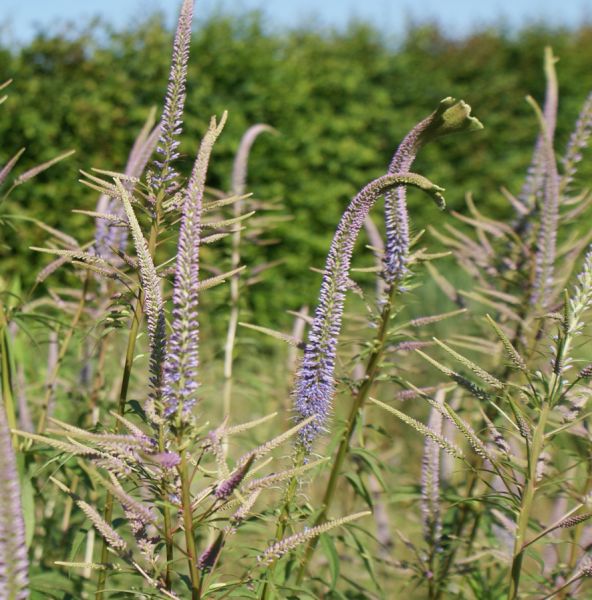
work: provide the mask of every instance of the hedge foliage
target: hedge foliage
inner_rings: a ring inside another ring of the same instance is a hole
[[[249,297],[260,323],[276,321],[283,311],[313,300],[318,288],[318,276],[306,266],[321,266],[338,218],[351,196],[369,180],[383,173],[395,148],[406,131],[446,95],[469,100],[487,129],[470,139],[445,140],[430,147],[417,161],[416,170],[448,189],[447,199],[453,209],[462,209],[464,192],[471,190],[482,210],[497,213],[508,209],[498,187],[509,180],[518,191],[537,129],[536,119],[523,97],[530,93],[540,100],[543,92],[542,58],[544,45],[551,45],[561,60],[558,68],[562,102],[558,132],[558,149],[564,146],[580,107],[592,85],[592,27],[568,31],[533,28],[514,34],[489,29],[457,40],[432,26],[410,30],[404,39],[387,39],[368,26],[356,25],[343,32],[309,31],[267,31],[258,15],[211,19],[197,32],[192,43],[183,152],[196,147],[210,117],[228,108],[231,118],[214,154],[210,186],[228,189],[233,154],[245,129],[254,122],[267,122],[281,132],[279,136],[261,136],[251,155],[249,186],[259,199],[281,198],[284,212],[291,217],[272,232],[282,243],[253,249],[246,261],[283,259],[283,263]],[[91,235],[88,218],[69,212],[73,208],[93,209],[97,197],[78,182],[78,169],[100,168],[121,169],[134,138],[152,106],[160,106],[165,91],[171,34],[159,18],[150,18],[133,29],[119,32],[95,23],[82,30],[69,29],[59,36],[39,35],[23,48],[0,47],[0,81],[14,78],[0,124],[0,165],[22,146],[28,148],[21,164],[22,170],[72,147],[77,153],[14,194],[12,202],[1,211],[36,216],[84,239]],[[21,259],[32,263],[31,274],[48,259],[32,255],[27,246],[41,243],[45,233],[23,222],[2,231],[3,275],[7,279]],[[416,229],[437,217],[419,194],[411,195],[411,203]],[[578,176],[589,177],[592,168],[585,165]],[[193,157],[187,156],[184,164],[188,169]]]

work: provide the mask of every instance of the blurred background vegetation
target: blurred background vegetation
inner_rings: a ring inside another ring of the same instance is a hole
[[[388,39],[370,26],[359,24],[340,32],[314,30],[268,31],[257,14],[232,18],[212,18],[193,36],[181,164],[187,171],[210,116],[229,109],[229,123],[214,152],[208,185],[228,191],[233,155],[246,128],[260,121],[276,127],[280,136],[261,136],[252,151],[248,186],[258,199],[281,199],[281,212],[289,217],[270,233],[279,243],[252,247],[244,253],[246,264],[282,260],[250,293],[248,301],[260,324],[287,324],[286,310],[314,303],[319,277],[307,267],[321,267],[338,219],[351,196],[366,182],[384,173],[394,150],[406,132],[445,96],[461,97],[470,103],[486,129],[478,135],[447,139],[426,148],[413,168],[446,188],[450,208],[462,211],[465,192],[471,191],[483,212],[498,215],[510,210],[499,189],[503,184],[516,194],[521,185],[537,129],[536,118],[524,99],[528,93],[541,101],[544,85],[542,62],[544,45],[551,45],[559,57],[560,111],[556,147],[561,153],[582,103],[592,86],[589,58],[592,54],[592,26],[573,31],[534,27],[514,33],[490,29],[453,39],[434,25],[411,29],[403,39]],[[172,34],[159,17],[151,17],[131,30],[117,31],[96,21],[82,28],[66,27],[58,37],[40,34],[24,47],[0,47],[0,80],[15,79],[0,119],[0,164],[4,164],[20,147],[27,147],[19,166],[23,170],[71,148],[77,153],[16,191],[1,212],[33,216],[84,241],[92,237],[92,220],[71,212],[74,208],[94,209],[96,195],[78,182],[79,169],[99,168],[122,170],[130,147],[152,106],[161,106],[166,86]],[[48,258],[29,251],[30,245],[42,245],[47,233],[23,221],[0,232],[3,285],[27,264],[23,285],[29,285]],[[435,220],[440,224],[451,217],[440,215],[418,194],[409,194],[415,229]],[[592,174],[592,166],[585,163],[578,176],[583,181]],[[51,284],[68,277],[67,268],[52,277]]]

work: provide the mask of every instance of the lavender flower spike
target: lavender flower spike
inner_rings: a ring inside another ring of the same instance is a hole
[[[540,309],[546,309],[554,281],[554,271],[559,220],[560,183],[551,133],[548,131],[545,118],[536,105],[532,100],[533,106],[539,117],[542,131],[542,144],[541,155],[544,167],[542,193],[543,191],[543,200],[540,212],[540,226],[537,238],[534,266],[534,280],[530,299],[531,305]]]
[[[357,194],[343,214],[334,236],[327,258],[319,296],[319,303],[316,310],[301,366],[295,386],[295,407],[299,421],[315,415],[316,419],[301,429],[299,433],[299,441],[308,452],[311,448],[312,443],[323,428],[329,415],[334,388],[334,373],[337,343],[340,332],[345,295],[349,285],[349,270],[355,242],[366,217],[377,199],[388,190],[400,185],[412,185],[421,189],[430,194],[443,209],[444,200],[440,193],[443,189],[436,186],[424,177],[411,173],[394,175],[385,175],[369,183]]]
[[[541,195],[544,185],[546,166],[545,135],[541,132],[537,138],[532,160],[522,189],[519,196],[520,202],[532,208],[536,199]],[[556,72],[554,66],[558,59],[554,57],[551,47],[545,47],[544,67],[546,79],[546,88],[543,114],[547,135],[552,142],[554,138],[556,124],[558,100],[558,85]]]
[[[165,104],[160,124],[161,136],[156,150],[162,159],[154,162],[158,172],[150,174],[150,179],[154,192],[164,190],[170,193],[176,189],[178,174],[170,164],[179,157],[177,150],[179,143],[178,137],[182,130],[182,120],[186,94],[186,87],[187,67],[189,55],[194,0],[184,0],[181,9],[174,41],[171,66]]]
[[[414,127],[399,146],[389,166],[388,173],[395,174],[408,172],[418,152],[423,145],[439,137],[453,133],[479,130],[483,128],[479,120],[470,116],[471,108],[463,101],[448,97],[442,100],[438,108],[429,116]],[[409,246],[409,228],[406,199],[406,187],[400,186],[385,193],[385,216],[386,238],[383,276],[387,284],[391,287],[401,282],[407,271],[406,265]]]
[[[212,149],[225,124],[227,113],[224,113],[218,125],[213,117],[209,128],[202,140],[188,185],[185,199],[182,206],[182,214],[178,244],[173,297],[173,313],[172,331],[168,342],[164,365],[164,381],[163,392],[165,417],[170,417],[182,406],[182,417],[186,417],[196,401],[199,339],[198,307],[199,285],[199,252],[201,237],[202,204],[207,170]]]
[[[14,451],[6,418],[4,407],[0,405],[0,597],[18,600],[23,600],[29,597],[28,586],[28,568],[27,547],[25,537],[25,530],[21,502],[21,495]]]

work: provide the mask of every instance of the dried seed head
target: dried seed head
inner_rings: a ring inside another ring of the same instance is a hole
[[[564,528],[570,528],[575,526],[591,518],[592,517],[592,513],[585,513],[583,514],[570,517],[563,520],[559,525],[559,527]]]
[[[223,500],[229,497],[240,484],[243,480],[252,465],[255,458],[255,454],[252,454],[249,458],[232,473],[229,478],[220,483],[215,490],[214,494],[219,500]]]

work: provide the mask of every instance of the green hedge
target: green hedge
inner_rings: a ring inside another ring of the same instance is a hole
[[[425,150],[414,168],[447,188],[451,208],[462,208],[464,192],[471,189],[482,209],[498,213],[508,209],[498,190],[501,184],[518,191],[538,126],[524,98],[529,93],[540,99],[543,92],[542,59],[544,46],[550,44],[561,59],[558,68],[562,96],[558,129],[558,151],[563,148],[580,107],[592,85],[592,27],[570,32],[535,28],[511,35],[501,31],[484,31],[462,39],[451,39],[433,26],[410,31],[404,39],[386,39],[371,28],[360,24],[340,33],[321,31],[273,32],[265,29],[256,14],[232,18],[213,18],[197,31],[192,46],[182,165],[187,170],[210,115],[229,109],[229,123],[214,153],[210,185],[228,189],[232,156],[245,129],[255,122],[268,122],[281,132],[280,137],[262,136],[253,149],[248,187],[260,198],[282,198],[286,212],[293,218],[272,232],[282,244],[247,251],[247,261],[285,260],[250,296],[251,307],[258,313],[258,322],[277,322],[283,311],[314,300],[319,278],[307,267],[321,266],[339,216],[351,196],[369,180],[383,173],[399,140],[414,123],[431,111],[442,97],[450,95],[466,99],[487,128],[481,134],[443,141]],[[92,233],[87,219],[69,212],[71,208],[93,208],[97,196],[77,182],[79,169],[93,167],[122,169],[128,150],[150,107],[161,103],[166,85],[172,35],[156,17],[128,31],[116,32],[96,24],[61,37],[39,36],[22,49],[0,48],[0,81],[13,77],[10,96],[0,112],[0,165],[22,146],[28,147],[21,169],[73,147],[77,154],[17,191],[4,211],[31,214],[84,239]],[[44,233],[20,224],[15,231],[3,229],[2,270],[5,281],[27,260],[29,277],[48,258],[32,255],[27,246],[43,242]],[[433,219],[442,220],[418,193],[409,194],[416,228]],[[589,177],[592,169],[584,164],[580,177]]]

